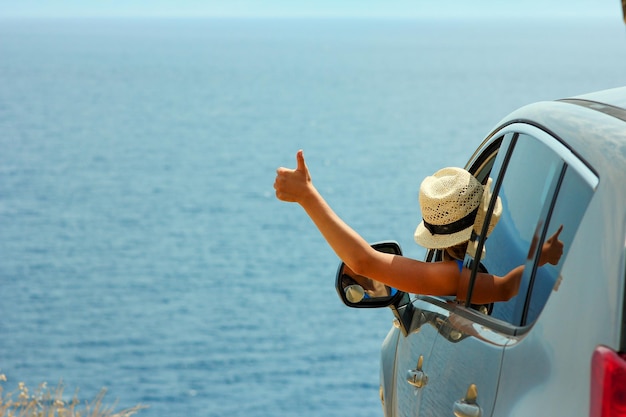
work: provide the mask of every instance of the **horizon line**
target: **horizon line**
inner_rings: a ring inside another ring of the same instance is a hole
[[[610,14],[559,13],[536,15],[532,14],[508,13],[476,14],[452,14],[448,15],[432,13],[419,15],[363,15],[355,14],[351,15],[325,14],[315,14],[253,15],[236,15],[227,14],[219,15],[215,14],[195,15],[179,14],[181,15],[161,14],[96,14],[46,15],[26,14],[0,15],[0,20],[21,19],[48,19],[52,20],[61,19],[191,19],[215,19],[260,20],[321,20],[325,19],[330,20],[352,19],[365,20],[420,20],[424,19],[451,20],[481,20],[504,19],[519,19],[517,18],[542,20],[557,19],[569,19],[573,18],[582,19],[614,19],[622,21],[622,16],[614,16]]]

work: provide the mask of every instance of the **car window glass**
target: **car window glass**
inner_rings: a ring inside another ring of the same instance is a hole
[[[557,290],[560,283],[560,272],[565,258],[573,240],[575,234],[593,193],[593,189],[576,170],[568,165],[563,177],[552,212],[544,240],[548,239],[561,228],[558,238],[563,246],[563,253],[559,262],[555,265],[548,263],[538,268],[535,273],[529,281],[529,289],[531,296],[524,307],[520,302],[516,308],[522,315],[522,324],[529,324],[535,321],[553,291]]]
[[[499,151],[492,173],[493,182],[492,188],[500,187],[496,191],[502,205],[502,212],[497,224],[484,243],[484,251],[475,255],[489,273],[501,277],[505,276],[514,269],[525,265],[532,256],[529,252],[536,231],[542,229],[541,225],[545,224],[544,211],[546,199],[551,200],[555,185],[555,179],[559,177],[564,163],[555,152],[548,150],[539,140],[527,135],[518,135],[509,162],[505,152]],[[521,311],[516,311],[516,305],[520,297],[524,300],[529,282],[522,282],[518,294],[507,301],[495,302],[490,313],[492,317],[517,325],[521,323]],[[472,259],[477,243],[481,238],[478,234],[468,247],[468,259]],[[475,282],[472,295],[475,300],[480,286]],[[498,173],[504,170],[504,175]]]
[[[503,207],[499,222],[485,242],[486,251],[478,253],[474,260],[475,247],[470,244],[466,261],[468,267],[477,261],[491,273],[498,276],[504,276],[513,269],[521,267],[522,273],[517,294],[508,301],[492,303],[486,308],[477,309],[507,323],[517,325],[528,325],[536,320],[553,291],[558,290],[561,269],[582,218],[599,179],[579,160],[570,152],[554,141],[543,142],[529,135],[508,136],[498,153],[498,157],[489,175],[498,180],[494,192],[498,193]],[[474,245],[480,242],[482,229],[476,228],[477,232],[473,238]],[[486,183],[485,172],[476,172],[478,178]],[[545,251],[546,247],[555,247],[556,251]],[[478,291],[480,286],[474,285],[474,291]]]

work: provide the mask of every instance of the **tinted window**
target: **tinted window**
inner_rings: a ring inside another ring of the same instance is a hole
[[[523,313],[522,324],[529,324],[536,320],[553,290],[558,289],[560,272],[565,258],[570,247],[579,224],[591,198],[593,189],[573,167],[567,166],[553,209],[546,235],[546,240],[562,225],[564,226],[558,238],[563,242],[563,254],[560,262],[556,265],[547,264],[537,269],[536,273],[529,282],[531,296]],[[523,308],[521,304],[516,308]]]
[[[517,326],[532,322],[542,310],[556,284],[563,261],[592,193],[592,189],[577,172],[554,150],[541,141],[529,135],[512,135],[504,140],[490,175],[494,181],[492,186],[499,197],[502,205],[502,213],[496,226],[484,242],[485,251],[476,255],[490,274],[503,277],[516,269],[521,275],[518,293],[507,301],[497,302],[492,305],[490,313],[492,317]],[[563,244],[564,252],[556,265],[537,265],[543,243],[563,225],[559,238]],[[466,258],[466,265],[475,261],[469,254]],[[477,245],[481,238],[477,235],[473,244]]]

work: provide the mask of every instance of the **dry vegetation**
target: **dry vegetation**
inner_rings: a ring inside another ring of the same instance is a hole
[[[112,406],[106,406],[103,402],[106,390],[102,390],[98,396],[91,402],[80,402],[76,392],[71,400],[64,400],[64,387],[61,383],[54,389],[49,389],[45,383],[41,384],[32,394],[26,385],[20,381],[15,391],[5,393],[3,383],[7,382],[5,375],[0,375],[0,417],[129,417],[146,407],[141,405],[115,412]]]

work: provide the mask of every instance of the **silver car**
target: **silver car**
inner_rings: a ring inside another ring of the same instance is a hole
[[[607,417],[626,416],[626,331],[624,320],[626,305],[626,87],[571,98],[528,105],[505,117],[475,151],[465,167],[484,183],[492,177],[493,200],[499,195],[503,209],[499,222],[487,239],[484,228],[473,236],[464,264],[474,274],[481,269],[500,277],[517,266],[526,266],[517,295],[505,302],[479,305],[450,298],[407,294],[388,287],[371,295],[339,267],[336,284],[338,295],[350,307],[391,307],[395,322],[382,346],[380,392],[385,416],[580,416]],[[543,242],[558,231],[565,250],[557,265],[537,265]],[[401,254],[400,247],[393,241],[374,245],[378,250]],[[433,249],[426,254],[427,261],[438,261],[442,254]]]

